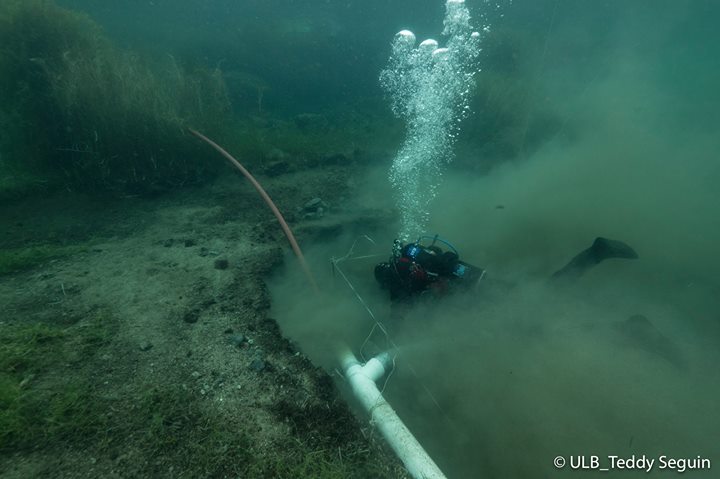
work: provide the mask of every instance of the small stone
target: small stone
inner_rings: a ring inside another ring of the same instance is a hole
[[[153,344],[147,341],[140,343],[139,349],[142,351],[147,351],[153,348]]]
[[[237,347],[242,347],[243,345],[247,340],[244,335],[240,334],[231,335],[228,339],[231,344]]]
[[[233,328],[229,328],[231,327],[224,329],[224,334],[232,334],[234,332]]]
[[[197,371],[193,371],[191,374],[191,376],[195,379],[197,379],[201,377],[201,373],[200,373]]]
[[[198,321],[199,317],[199,311],[195,310],[191,310],[191,311],[186,312],[183,317],[183,321],[189,323],[195,323]]]
[[[229,261],[226,259],[216,259],[214,263],[214,267],[219,270],[223,270],[227,269],[229,265]]]
[[[321,198],[317,197],[310,200],[304,205],[304,209],[307,210],[315,210],[322,202]]]
[[[290,166],[288,162],[283,160],[278,161],[274,161],[270,163],[265,167],[264,171],[266,175],[270,177],[274,177],[279,176],[286,173],[290,170]]]
[[[290,155],[278,148],[274,147],[265,155],[268,161],[281,161],[290,159]]]
[[[263,371],[266,367],[266,365],[265,361],[259,358],[257,358],[252,361],[250,365],[250,369],[255,370],[253,371],[259,372]]]

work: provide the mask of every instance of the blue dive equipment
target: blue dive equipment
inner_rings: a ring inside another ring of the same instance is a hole
[[[454,270],[452,274],[456,276],[461,278],[463,277],[465,273],[467,268],[464,264],[460,263],[458,263]]]
[[[456,248],[450,243],[448,241],[441,238],[437,235],[431,236],[427,235],[423,235],[418,238],[415,244],[419,244],[422,240],[427,239],[432,239],[431,245],[438,241],[442,243],[452,250],[456,255],[460,256]]]
[[[406,251],[406,256],[414,260],[415,260],[418,254],[421,250],[421,248],[416,244],[411,244],[413,245],[409,245]]]

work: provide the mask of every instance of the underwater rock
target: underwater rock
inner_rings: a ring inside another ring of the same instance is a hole
[[[288,162],[283,160],[272,162],[266,165],[264,169],[264,173],[269,177],[275,177],[290,172],[290,166]]]
[[[250,369],[253,370],[257,372],[261,372],[266,369],[266,363],[263,359],[259,358],[257,358],[252,361],[250,365]]]
[[[216,259],[214,262],[214,268],[220,270],[226,270],[229,266],[229,261],[226,259]]]
[[[145,341],[140,344],[139,349],[142,351],[148,351],[153,348],[153,344],[147,341]]]
[[[191,310],[186,312],[183,316],[183,321],[187,323],[195,323],[198,321],[200,313],[198,310]]]
[[[329,208],[328,204],[324,202],[321,198],[317,197],[307,201],[302,208],[298,208],[298,213],[303,214],[303,219],[307,219],[322,218],[326,212]]]
[[[308,201],[303,207],[303,209],[310,211],[314,210],[322,204],[322,202],[321,198],[317,197]]]
[[[247,339],[244,335],[240,334],[236,334],[229,337],[228,340],[231,344],[239,348],[243,346],[247,341]]]
[[[328,209],[329,205],[320,198],[319,197],[315,197],[304,204],[302,208],[299,209],[299,212],[313,213],[317,213],[321,209],[324,211]]]
[[[272,148],[269,152],[264,155],[265,166],[263,170],[264,174],[270,177],[276,177],[291,171],[291,161],[292,159],[291,155],[277,148]]]
[[[201,247],[198,252],[198,255],[202,257],[211,256],[218,256],[220,253],[216,251],[210,250],[209,249],[205,247]]]

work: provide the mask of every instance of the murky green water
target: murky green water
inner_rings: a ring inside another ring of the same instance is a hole
[[[677,475],[670,467],[661,470],[658,457],[720,459],[717,449],[720,342],[719,217],[720,36],[717,32],[720,8],[715,1],[494,1],[466,0],[472,19],[491,28],[482,40],[475,81],[467,101],[471,112],[459,127],[450,164],[432,170],[432,182],[407,182],[436,188],[425,211],[428,229],[452,240],[466,261],[486,267],[488,277],[512,284],[501,292],[451,298],[412,312],[402,325],[392,325],[391,338],[400,348],[397,371],[387,384],[387,397],[449,477],[594,477],[601,472],[571,471],[570,456],[598,456],[605,467],[609,456],[655,458],[654,477]],[[0,111],[0,124],[10,133],[0,140],[0,197],[44,185],[144,193],[206,182],[218,174],[179,132],[190,121],[200,123],[261,166],[288,151],[293,159],[339,151],[356,152],[363,190],[347,204],[386,208],[396,216],[382,229],[364,230],[379,241],[366,251],[389,256],[392,238],[400,232],[402,170],[390,186],[391,162],[404,142],[404,124],[394,118],[378,79],[390,56],[393,34],[410,28],[418,38],[442,38],[443,1],[151,1],[109,2],[58,0],[58,4],[85,12],[102,26],[111,46],[90,42],[98,58],[114,58],[125,83],[93,76],[93,67],[54,44],[21,51],[27,63],[0,62],[4,90],[14,92]],[[326,309],[297,296],[298,285],[283,277],[273,282],[275,315],[286,333],[331,371],[334,367],[325,342],[328,332],[345,338],[357,351],[373,325],[350,291],[340,287],[333,289]],[[572,285],[557,288],[544,280],[598,236],[623,239],[640,254],[636,261],[607,260]],[[373,259],[349,268],[349,276],[382,322],[388,322],[389,302],[372,278]],[[318,271],[326,267],[327,258],[347,253],[352,237],[310,248]],[[89,163],[89,154],[112,159],[117,151],[133,152],[131,163]],[[53,80],[39,102],[34,89],[49,70]],[[627,319],[642,314],[649,325],[637,332]],[[613,469],[607,476],[640,477],[646,473]],[[78,89],[69,77],[108,87]],[[569,460],[561,473],[552,464],[556,455]],[[132,92],[126,102],[101,92]],[[688,471],[695,477],[714,477],[712,470]],[[180,151],[199,161],[176,161]]]

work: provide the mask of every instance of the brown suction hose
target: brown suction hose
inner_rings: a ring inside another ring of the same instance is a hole
[[[219,145],[194,129],[189,128],[189,131],[194,135],[207,143],[233,164],[252,184],[271,210],[277,219],[295,254],[306,276],[316,293],[320,292],[319,291],[317,284],[305,260],[301,250],[290,228],[277,207],[267,193],[247,169],[242,166],[237,160]]]

